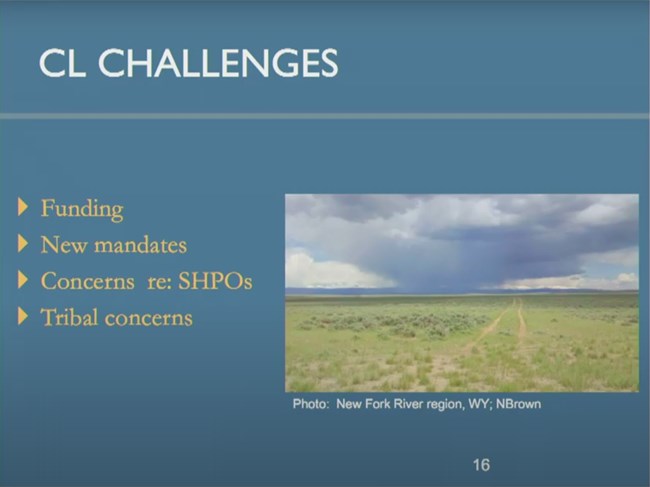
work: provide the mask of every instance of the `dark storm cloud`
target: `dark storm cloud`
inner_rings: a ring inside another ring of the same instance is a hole
[[[293,195],[287,197],[287,240],[311,254],[323,255],[333,261],[349,263],[364,271],[382,276],[398,284],[399,289],[417,292],[431,292],[453,289],[473,290],[498,285],[511,280],[568,276],[583,273],[588,256],[638,247],[638,198],[632,195]]]

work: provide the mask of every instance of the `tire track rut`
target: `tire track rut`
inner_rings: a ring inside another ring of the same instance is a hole
[[[522,343],[526,337],[527,333],[527,324],[524,317],[523,312],[523,300],[520,298],[518,298],[519,306],[517,310],[518,317],[519,321],[518,336],[518,346]]]
[[[472,349],[475,346],[484,338],[489,334],[495,332],[502,318],[515,304],[517,300],[513,300],[513,302],[506,307],[498,316],[495,320],[492,321],[489,325],[482,329],[480,335],[474,340],[468,343],[464,348],[464,353],[469,353]]]

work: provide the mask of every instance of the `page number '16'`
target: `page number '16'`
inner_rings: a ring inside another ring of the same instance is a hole
[[[490,463],[490,459],[488,458],[477,458],[473,460],[474,465],[477,472],[486,472],[490,471],[491,466]]]

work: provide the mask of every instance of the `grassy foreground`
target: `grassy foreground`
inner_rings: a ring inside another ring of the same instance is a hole
[[[298,392],[327,391],[335,392],[406,391],[510,392],[541,391],[637,391],[639,379],[638,293],[582,294],[427,296],[310,296],[286,298],[286,390]]]

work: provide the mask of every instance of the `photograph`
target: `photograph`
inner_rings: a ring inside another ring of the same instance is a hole
[[[635,194],[287,194],[285,202],[285,392],[635,392],[639,390],[639,196]]]

